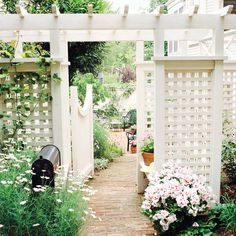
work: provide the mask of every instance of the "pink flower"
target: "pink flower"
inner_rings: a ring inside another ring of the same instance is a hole
[[[195,227],[199,227],[199,224],[196,222],[194,222],[192,226]]]

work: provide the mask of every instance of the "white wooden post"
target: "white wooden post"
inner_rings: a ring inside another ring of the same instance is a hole
[[[52,82],[52,95],[53,99],[52,103],[53,127],[53,143],[61,150],[62,164],[66,167],[70,167],[71,163],[71,141],[70,130],[69,99],[69,85],[68,64],[69,66],[68,59],[68,49],[67,42],[63,40],[60,34],[60,30],[50,30],[50,50],[52,58],[61,59],[61,62],[56,62],[52,64],[51,71],[52,75],[57,74],[61,78],[61,82]]]
[[[222,137],[223,137],[222,132],[222,126],[223,118],[222,120],[223,104],[223,60],[216,60],[212,78],[213,80],[213,95],[212,100],[213,102],[212,107],[213,111],[212,118],[213,122],[212,127],[212,150],[211,169],[211,175],[210,184],[213,188],[214,193],[217,197],[219,202],[220,194],[221,172],[221,159]],[[224,37],[223,22],[221,22],[217,29],[215,29],[214,33],[215,51],[215,55],[223,58],[224,52]]]
[[[140,167],[140,163],[143,159],[140,150],[140,145],[144,136],[145,130],[145,113],[144,115],[145,107],[145,76],[142,69],[139,64],[139,63],[143,63],[144,59],[144,42],[142,41],[137,41],[136,44],[136,64],[137,62],[136,68],[137,98],[137,189],[138,193],[143,193],[144,191],[145,184],[144,183],[144,173],[140,171],[141,165]]]
[[[155,168],[160,169],[163,163],[164,163],[165,153],[165,68],[163,62],[164,61],[159,61],[155,60],[155,69],[154,73],[155,81],[155,113],[154,118],[155,116],[154,131],[154,156],[155,154],[154,159]],[[156,56],[163,57],[164,55],[164,34],[163,30],[155,30],[154,33],[154,57],[158,57]]]
[[[23,44],[20,34],[19,36],[20,32],[21,31],[17,31],[18,36],[17,36],[18,38],[17,39],[15,51],[15,55],[14,53],[15,58],[22,58],[23,48]]]
[[[223,93],[223,62],[222,60],[220,61],[215,61],[215,69],[214,69],[212,78],[213,80],[213,95],[212,99],[213,103],[212,108],[213,112],[212,117],[213,124],[212,125],[212,148],[211,169],[211,174],[210,185],[212,186],[214,193],[217,197],[218,201],[219,201],[220,194],[221,172],[221,158],[222,136],[222,125],[223,119],[222,121]]]

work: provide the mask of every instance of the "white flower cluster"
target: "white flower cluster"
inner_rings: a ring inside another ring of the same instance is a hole
[[[142,205],[142,209],[145,214],[149,216],[154,223],[159,225],[162,230],[165,231],[169,229],[170,224],[178,221],[178,217],[175,213],[181,214],[181,212],[183,216],[190,216],[195,217],[199,213],[201,213],[205,211],[209,208],[213,201],[213,196],[212,191],[209,187],[204,184],[203,178],[192,173],[190,169],[186,167],[181,167],[176,164],[172,162],[168,162],[160,172],[154,172],[150,177],[150,182],[145,192],[144,201]],[[176,206],[174,212],[167,209],[173,209],[171,205]]]

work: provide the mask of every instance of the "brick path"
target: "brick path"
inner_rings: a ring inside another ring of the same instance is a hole
[[[96,174],[94,178],[90,183],[97,191],[90,201],[90,205],[96,213],[96,217],[101,217],[102,221],[90,218],[81,236],[134,236],[155,235],[149,219],[140,214],[141,196],[136,193],[135,179],[136,175],[136,156],[127,154],[125,156],[114,159],[109,168]]]

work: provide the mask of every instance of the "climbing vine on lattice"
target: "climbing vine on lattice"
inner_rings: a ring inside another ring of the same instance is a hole
[[[25,124],[31,122],[32,117],[42,104],[50,102],[52,98],[50,91],[50,85],[52,80],[60,80],[57,74],[51,75],[49,69],[52,61],[45,57],[38,57],[37,63],[37,71],[29,72],[21,72],[17,70],[23,63],[13,63],[15,42],[8,43],[0,42],[0,58],[9,58],[9,63],[6,65],[0,67],[0,96],[1,106],[5,108],[0,110],[0,151],[5,152],[9,152],[9,142],[11,147],[14,146],[14,149],[19,148],[21,149],[25,147],[24,135],[30,135],[27,131]],[[28,54],[35,55],[40,55],[35,52],[36,48],[32,47],[28,47],[28,50],[33,50]],[[46,55],[46,53],[42,53],[41,55]],[[36,51],[40,50],[38,47]]]

